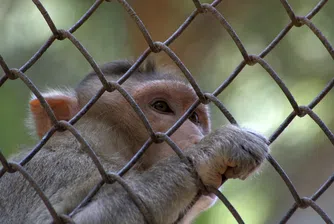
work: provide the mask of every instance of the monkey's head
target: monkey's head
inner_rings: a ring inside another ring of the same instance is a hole
[[[198,98],[191,86],[181,77],[171,72],[158,72],[154,63],[150,59],[148,62],[142,66],[135,72],[121,85],[133,98],[147,118],[150,124],[155,132],[164,132],[174,125],[177,121],[195,101]],[[142,121],[124,97],[117,90],[112,92],[105,92],[101,97],[79,121],[76,125],[80,132],[91,133],[87,135],[96,135],[100,137],[98,147],[93,148],[97,153],[103,156],[108,152],[108,147],[115,147],[121,150],[126,150],[127,160],[136,153],[149,137],[149,135]],[[59,120],[69,120],[88,103],[88,101],[103,87],[96,74],[92,72],[85,77],[80,83],[75,90],[59,91],[51,91],[43,95]],[[170,138],[182,149],[198,142],[205,135],[210,131],[210,123],[208,109],[205,105],[200,105],[183,124]],[[45,111],[42,107],[38,99],[34,98],[30,102],[30,108],[36,131],[40,138],[51,128],[52,124]],[[143,167],[149,167],[158,160],[171,154],[174,151],[165,143],[151,145],[145,155],[143,162]],[[128,61],[117,61],[103,65],[101,69],[108,81],[117,81],[133,64]],[[107,137],[106,134],[110,136],[108,140],[102,139]]]

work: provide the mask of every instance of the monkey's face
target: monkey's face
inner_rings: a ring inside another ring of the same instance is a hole
[[[187,110],[198,98],[192,87],[183,82],[174,80],[154,80],[144,81],[140,83],[138,81],[130,79],[125,82],[122,86],[133,98],[145,115],[149,122],[154,132],[165,132],[171,128],[182,116]],[[109,123],[110,126],[115,127],[121,131],[121,135],[126,138],[129,143],[133,155],[137,152],[150,136],[142,121],[132,107],[119,92],[115,91],[111,93],[105,92],[102,96],[87,113],[88,117],[94,117]],[[185,149],[191,145],[196,144],[202,137],[210,132],[210,123],[208,109],[205,105],[200,105],[182,125],[171,135],[171,139],[182,149]],[[145,152],[144,157],[143,165],[146,169],[159,160],[175,153],[167,143],[160,144],[154,144]],[[85,105],[93,95],[101,86],[100,81],[96,79],[90,81],[90,88],[86,88],[85,91],[79,91],[79,105]]]
[[[198,98],[192,87],[185,83],[174,79],[166,79],[146,80],[140,81],[129,78],[122,86],[133,98],[148,120],[154,132],[165,132],[171,128],[183,115],[187,110]],[[117,91],[110,92],[105,92],[82,118],[78,123],[102,123],[108,128],[103,128],[97,136],[108,135],[108,130],[113,130],[109,141],[104,140],[98,141],[100,146],[96,149],[98,154],[104,153],[109,153],[107,149],[113,145],[127,150],[128,160],[140,149],[150,136],[143,122],[133,108],[121,93]],[[50,105],[58,119],[69,120],[82,108],[83,108],[102,86],[101,82],[95,77],[94,77],[79,86],[75,93],[57,92],[53,92],[44,96],[46,100]],[[208,108],[201,104],[178,129],[171,135],[171,139],[182,149],[186,149],[191,145],[195,144],[200,141],[202,137],[210,132],[210,124],[208,112]],[[166,143],[154,144],[145,152],[143,162],[143,167],[147,168],[159,160],[169,156],[174,153],[171,147]],[[51,126],[51,123],[46,113],[39,103],[38,99],[33,99],[30,103],[34,110],[36,128],[41,138]],[[115,131],[118,135],[115,137]],[[88,118],[89,122],[85,122]]]
[[[165,132],[175,124],[178,120],[195,101],[196,101],[197,97],[192,88],[181,82],[165,80],[157,80],[146,83],[132,92],[133,97],[148,119],[152,127],[155,132]],[[201,104],[182,125],[177,130],[170,138],[182,149],[185,149],[194,144],[198,143],[210,130],[210,124],[208,112],[208,108]],[[157,161],[161,159],[169,156],[174,153],[170,146],[166,143],[162,143],[160,144],[154,144],[146,151],[145,156],[144,163],[146,167],[149,167]],[[148,136],[147,132],[145,131],[144,139],[147,140]]]

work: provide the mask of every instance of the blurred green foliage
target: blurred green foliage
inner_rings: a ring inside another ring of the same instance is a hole
[[[299,28],[294,27],[271,53],[264,58],[279,75],[294,96],[299,105],[307,105],[325,86],[333,77],[334,68],[332,59],[322,44],[308,28],[304,26]],[[333,156],[333,147],[322,131],[308,116],[301,118],[296,118],[272,145],[272,154],[291,178],[301,196],[311,196],[332,173],[334,169]],[[236,46],[221,25],[211,15],[199,15],[184,33],[170,46],[184,62],[204,90],[212,91],[229,76],[241,61],[242,57]],[[225,91],[219,97],[241,125],[264,133],[268,138],[290,113],[292,108],[285,96],[267,72],[259,64],[251,67],[247,66]],[[122,58],[136,58],[147,46],[138,30],[123,8],[115,2],[105,4],[74,34],[99,64]],[[245,181],[228,181],[224,186],[224,193],[239,212],[246,223],[277,223],[294,202],[285,184],[268,163],[261,174]],[[11,68],[19,68],[38,50],[52,33],[40,13],[31,1],[1,0],[0,9],[0,53]],[[238,1],[223,1],[217,8],[223,14],[237,33],[248,52],[252,54],[259,54],[289,22],[289,17],[279,1],[242,0]],[[84,58],[68,40],[55,42],[26,74],[40,90],[65,86],[74,86],[91,68]],[[0,142],[0,149],[8,156],[24,145],[32,145],[38,141],[31,137],[24,125],[24,120],[28,113],[29,90],[22,82],[9,80],[0,89],[0,125],[1,129]],[[130,1],[139,16],[144,17],[143,21],[151,33],[154,40],[163,41],[168,38],[194,9],[192,1],[169,1],[162,7],[153,8],[154,1],[146,0],[141,2]],[[95,1],[63,0],[54,1],[42,0],[43,4],[58,28],[69,29]],[[330,42],[334,43],[334,1],[329,1],[325,6],[312,20]],[[234,219],[222,203],[218,202],[215,206],[199,218],[196,223],[235,223]],[[315,107],[314,111],[330,129],[334,130],[333,112],[334,106],[334,95],[333,90]],[[307,209],[296,213],[290,223],[323,223],[314,211]],[[297,15],[306,15],[319,1],[309,0],[299,1],[291,0],[290,3]],[[334,190],[330,189],[317,203],[330,215],[334,214]],[[214,129],[227,122],[226,118],[212,105],[212,116]],[[169,33],[162,39],[155,39],[160,35],[166,35],[164,31]],[[157,57],[163,61],[163,57],[161,52]]]

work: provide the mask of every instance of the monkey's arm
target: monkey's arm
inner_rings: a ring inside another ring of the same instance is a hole
[[[244,179],[258,167],[263,161],[268,153],[268,149],[265,139],[255,134],[234,126],[227,126],[211,133],[184,153],[192,162],[200,177],[205,185],[216,187],[221,186],[221,175],[224,174],[229,178],[237,178]],[[199,191],[199,186],[198,181],[191,168],[183,162],[175,155],[156,164],[146,172],[139,174],[131,174],[125,178],[127,183],[141,200],[147,207],[154,219],[155,223],[173,223],[180,219],[182,215],[192,203]],[[93,201],[74,216],[74,220],[78,223],[145,223],[145,219],[136,205],[123,188],[119,184],[115,185],[106,185]]]
[[[194,175],[190,168],[177,157],[174,156],[157,164],[147,171],[141,174],[130,175],[125,178],[126,182],[145,205],[152,214],[155,223],[172,223],[176,221],[181,214],[190,204],[199,191],[198,180]],[[105,185],[95,200],[74,216],[75,223],[145,223],[144,217],[134,202],[121,185],[115,183],[111,185]]]

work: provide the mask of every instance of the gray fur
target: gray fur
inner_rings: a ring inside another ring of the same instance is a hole
[[[131,79],[136,81],[140,81],[163,80],[172,80],[184,82],[186,83],[186,79],[181,76],[176,75],[174,72],[172,73],[168,71],[159,71],[154,61],[150,57],[131,75]],[[134,62],[129,60],[120,60],[116,61],[110,62],[99,67],[107,79],[111,79],[115,81],[121,77],[125,73],[130,69]],[[79,84],[78,87],[91,80],[97,77],[95,71],[91,71]]]
[[[70,133],[65,132],[54,136],[48,144],[25,167],[41,187],[59,214],[68,214],[85,197],[88,192],[101,178],[91,160],[83,151]],[[196,180],[188,167],[175,155],[163,160],[145,172],[131,171],[126,177],[127,182],[153,213],[156,223],[174,223],[192,201],[199,190]],[[194,162],[196,168],[200,170],[202,166],[209,166],[209,171],[206,175],[201,177],[205,184],[209,184],[211,175],[215,173],[218,166],[224,166],[225,161],[236,161],[237,165],[234,174],[234,178],[242,178],[249,175],[265,158],[268,150],[264,141],[260,138],[254,137],[254,135],[234,126],[228,126],[217,130],[208,135],[198,144],[186,151],[186,155]],[[19,173],[11,174],[6,173],[0,180],[0,223],[47,223],[51,221],[51,217],[41,200]],[[142,215],[136,206],[118,183],[111,185],[105,185],[89,204],[73,217],[77,223],[145,223]],[[96,125],[93,130],[87,129],[87,125],[81,125],[86,128],[77,127],[100,156],[103,150],[94,141],[104,136],[97,136]],[[121,160],[120,152],[108,158],[100,157],[104,167],[110,171],[116,171],[126,162]],[[100,128],[105,129],[104,124],[99,124]]]

